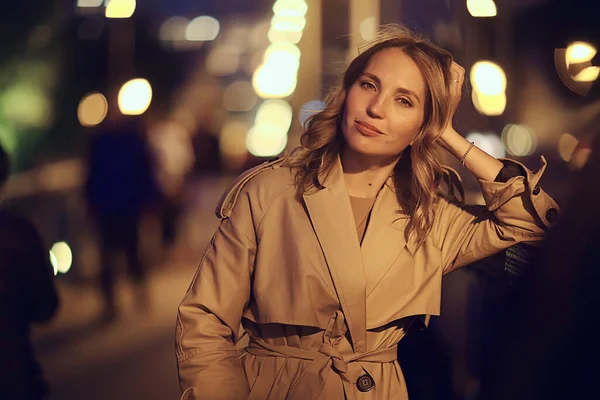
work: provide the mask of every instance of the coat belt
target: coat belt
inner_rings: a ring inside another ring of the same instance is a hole
[[[303,399],[316,399],[323,390],[326,381],[331,371],[335,371],[342,379],[346,398],[350,400],[354,398],[354,390],[349,387],[354,385],[359,377],[366,372],[358,365],[352,368],[351,364],[356,362],[389,363],[397,360],[397,346],[353,355],[345,359],[330,343],[323,343],[317,351],[303,349],[287,346],[277,346],[269,344],[260,339],[252,339],[248,346],[245,350],[249,353],[258,356],[293,358],[311,361],[308,367],[290,389],[286,398],[290,400]],[[273,384],[274,376],[264,377],[259,375],[252,389],[249,400],[263,400],[267,398]]]

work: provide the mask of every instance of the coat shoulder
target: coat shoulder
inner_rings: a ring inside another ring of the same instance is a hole
[[[273,158],[247,170],[237,177],[221,196],[218,202],[215,212],[218,218],[229,218],[241,193],[246,193],[252,200],[266,200],[281,191],[294,186],[294,178],[291,170],[286,164],[287,155],[278,156]]]

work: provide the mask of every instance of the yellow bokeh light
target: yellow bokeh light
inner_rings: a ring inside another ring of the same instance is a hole
[[[226,87],[223,94],[223,106],[227,111],[238,112],[242,112],[251,110],[256,105],[257,97],[250,82],[246,81],[235,81]]]
[[[535,151],[537,144],[537,138],[533,130],[529,126],[518,124],[507,124],[503,130],[502,135],[502,140],[509,154],[516,156],[529,156]]]
[[[260,97],[267,98],[283,98],[291,95],[295,90],[297,83],[296,71],[283,69],[278,64],[264,64],[258,68],[253,77],[253,86],[256,92]]]
[[[245,158],[248,152],[246,146],[246,138],[249,127],[246,121],[240,120],[228,120],[223,126],[219,138],[220,152],[227,158]]]
[[[366,17],[360,24],[359,30],[362,39],[366,41],[370,41],[374,39],[377,32],[377,26],[375,17]]]
[[[491,116],[497,116],[502,114],[506,108],[507,100],[506,96],[504,92],[499,95],[492,96],[488,95],[483,95],[473,88],[472,95],[472,100],[475,107],[479,113],[484,115]]]
[[[187,40],[192,41],[211,41],[215,39],[218,35],[220,30],[220,26],[219,21],[212,17],[208,16],[201,16],[191,20],[186,29],[185,36]]]
[[[304,16],[308,9],[307,3],[303,0],[276,0],[272,8],[275,15],[286,16]]]
[[[164,41],[182,41],[186,39],[186,31],[189,21],[187,18],[179,16],[175,16],[170,18],[163,22],[160,29],[159,34],[160,39]]]
[[[49,257],[53,270],[55,276],[57,275],[58,271],[57,266],[58,268],[58,261],[56,257],[52,251],[49,251]]]
[[[467,0],[467,8],[472,17],[493,17],[497,15],[497,9],[495,4],[493,0]]]
[[[246,138],[246,147],[251,154],[258,157],[270,157],[281,153],[287,144],[287,132],[282,130],[276,126],[268,124],[258,124],[250,129]]]
[[[111,0],[107,5],[105,11],[105,18],[130,18],[134,14],[136,7],[136,0]]]
[[[576,137],[568,133],[564,133],[560,138],[558,144],[558,148],[559,154],[562,160],[566,162],[570,161],[579,143],[579,141]]]
[[[488,61],[480,61],[474,64],[470,72],[470,78],[473,85],[473,88],[483,95],[496,96],[505,92],[507,83],[506,76],[502,68],[495,63]]]
[[[264,63],[270,62],[269,59],[273,57],[277,58],[281,54],[288,56],[296,60],[299,60],[301,56],[301,52],[297,45],[287,42],[282,42],[276,43],[270,45],[265,52],[264,57]]]
[[[302,39],[303,31],[282,31],[271,27],[268,32],[267,37],[271,43],[278,43],[282,42],[297,43]]]
[[[100,124],[106,116],[108,111],[108,103],[106,97],[100,93],[93,93],[84,97],[80,102],[78,108],[78,117],[79,121],[82,126],[94,126]]]
[[[600,74],[600,67],[592,66],[585,68],[578,73],[573,78],[575,81],[580,82],[592,82],[596,80]]]
[[[292,108],[288,102],[278,99],[265,100],[260,106],[255,117],[255,125],[271,125],[277,127],[279,130],[287,133],[291,125],[293,114]]]
[[[152,99],[152,87],[146,79],[136,78],[125,83],[121,88],[118,95],[118,103],[121,113],[125,115],[141,115],[147,110],[151,103]]]
[[[566,50],[565,57],[567,67],[573,63],[579,63],[584,62],[591,61],[596,54],[597,50],[594,46],[586,42],[581,42],[577,41],[579,42],[574,42],[569,45]]]
[[[50,251],[54,255],[54,259],[56,262],[56,271],[63,274],[67,273],[71,269],[73,259],[72,252],[69,246],[66,242],[58,242],[53,245]],[[51,255],[51,262],[53,258]]]
[[[92,8],[101,7],[103,4],[103,0],[77,0],[77,7],[81,8],[85,8],[89,7]]]
[[[271,20],[271,27],[278,31],[293,32],[302,32],[306,24],[306,20],[304,16],[290,16],[274,15]]]
[[[4,117],[11,122],[14,123],[17,128],[24,127],[42,128],[48,126],[51,121],[52,113],[52,107],[47,94],[42,90],[40,86],[27,82],[19,82],[5,89],[0,94],[0,109]]]

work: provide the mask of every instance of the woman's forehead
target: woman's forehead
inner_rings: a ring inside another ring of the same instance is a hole
[[[375,53],[370,59],[363,73],[374,75],[380,80],[382,84],[410,90],[420,95],[425,95],[426,89],[426,83],[422,73],[415,61],[400,48],[388,48]]]

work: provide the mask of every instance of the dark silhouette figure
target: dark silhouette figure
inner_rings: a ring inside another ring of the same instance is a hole
[[[44,398],[48,391],[48,387],[43,378],[41,369],[35,358],[30,339],[30,323],[48,321],[55,313],[58,307],[58,299],[54,284],[54,275],[47,248],[43,244],[39,234],[30,221],[12,210],[2,207],[0,211],[0,398],[15,400],[35,400]],[[8,178],[9,162],[7,154],[0,147],[0,188]]]
[[[90,138],[88,166],[88,177],[85,189],[85,194],[89,210],[98,233],[101,251],[101,266],[100,281],[105,304],[103,319],[110,320],[116,316],[115,283],[119,254],[124,254],[127,262],[127,274],[136,286],[136,296],[137,306],[144,309],[148,306],[145,283],[146,271],[139,254],[139,236],[138,231],[140,222],[145,213],[155,202],[158,196],[158,189],[154,177],[152,157],[144,134],[135,119],[111,121]]]

